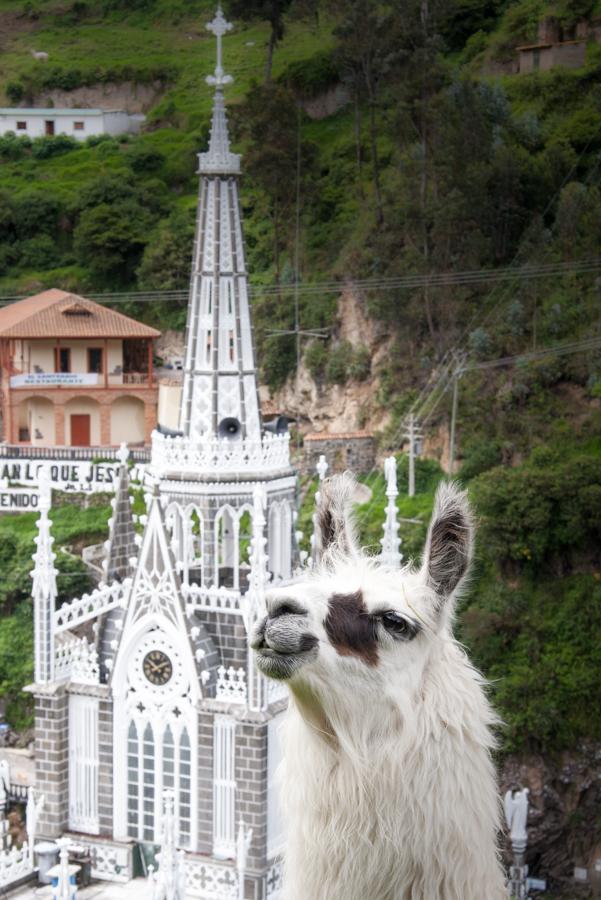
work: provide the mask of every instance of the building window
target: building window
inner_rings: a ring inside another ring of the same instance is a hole
[[[533,65],[533,70],[538,71],[540,68],[540,57],[541,53],[539,48],[534,48],[532,57]]]
[[[216,857],[229,858],[235,855],[236,838],[235,815],[235,794],[236,790],[235,773],[235,721],[232,717],[216,714],[214,721],[213,822],[213,852]]]
[[[73,124],[73,129],[76,131],[84,131],[85,129],[85,123],[82,121],[74,121]]]
[[[69,348],[55,348],[55,372],[60,373],[71,373],[71,352]]]
[[[69,828],[78,832],[99,834],[98,807],[98,698],[72,694],[69,699]]]
[[[159,842],[161,838],[162,820],[162,794],[165,789],[173,790],[175,803],[174,813],[179,826],[178,845],[189,849],[192,835],[192,752],[188,729],[184,725],[178,737],[178,725],[173,722],[167,723],[163,732],[153,729],[149,722],[136,724],[133,720],[129,724],[127,747],[127,835],[135,840]],[[137,734],[143,735],[141,741]]]
[[[16,124],[17,131],[23,131],[27,130],[27,122],[25,121],[17,121]]]
[[[102,348],[88,348],[87,352],[88,362],[88,373],[92,373],[101,374],[103,371],[103,352]]]

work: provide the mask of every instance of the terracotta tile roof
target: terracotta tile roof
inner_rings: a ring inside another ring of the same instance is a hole
[[[328,432],[310,433],[304,435],[304,440],[338,440],[361,439],[368,439],[373,438],[373,433],[366,431],[355,431],[353,432],[348,432],[332,433]]]
[[[57,289],[50,289],[7,306],[0,308],[0,337],[9,338],[155,338],[160,336],[160,332],[112,309],[103,306],[83,297]]]

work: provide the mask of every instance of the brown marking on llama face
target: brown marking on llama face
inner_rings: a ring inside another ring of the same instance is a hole
[[[351,594],[333,594],[328,601],[328,612],[324,624],[326,632],[331,643],[339,655],[346,656],[356,656],[371,667],[378,664],[378,651],[374,623],[367,611],[363,598],[362,592],[359,590]]]

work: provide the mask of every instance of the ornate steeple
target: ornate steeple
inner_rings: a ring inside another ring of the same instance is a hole
[[[206,79],[215,89],[209,150],[199,155],[200,188],[187,325],[187,339],[180,421],[180,428],[185,438],[203,443],[217,439],[259,441],[261,434],[255,368],[237,177],[240,171],[240,157],[230,151],[223,87],[233,79],[223,72],[221,38],[232,28],[218,8],[215,18],[207,26],[217,40],[217,60],[214,74]]]

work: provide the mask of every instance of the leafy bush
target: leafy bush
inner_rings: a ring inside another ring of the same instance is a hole
[[[25,136],[21,136],[17,137],[14,132],[8,132],[0,137],[0,158],[12,161],[22,159],[31,148],[31,139]]]
[[[282,82],[304,97],[313,97],[325,91],[340,80],[338,61],[333,51],[323,51],[307,59],[294,61],[288,65],[278,80]]]
[[[601,540],[601,459],[584,455],[576,455],[565,461],[542,447],[533,453],[527,463],[515,469],[496,468],[478,477],[472,484],[481,521],[481,539],[493,557],[503,566],[511,565],[532,572],[545,572],[550,566],[559,575],[592,547],[598,547]]]
[[[18,258],[19,266],[24,269],[42,270],[57,267],[60,263],[60,257],[58,253],[55,241],[47,234],[41,234],[20,243],[18,250]]]
[[[370,373],[371,367],[371,354],[369,348],[364,345],[359,345],[353,352],[348,367],[348,375],[352,378],[359,380],[363,380],[367,378]]]
[[[138,173],[151,172],[155,172],[162,167],[165,161],[164,155],[157,150],[151,147],[142,145],[138,145],[128,152],[127,157],[128,163],[134,172]]]
[[[324,378],[327,361],[327,352],[323,341],[319,340],[314,340],[308,345],[304,355],[304,361],[306,366],[314,380],[319,381]]]
[[[326,377],[329,382],[337,384],[342,384],[346,382],[348,375],[348,366],[349,360],[352,354],[352,347],[349,342],[344,341],[330,351],[326,369]]]
[[[460,474],[461,480],[466,482],[478,475],[494,467],[498,466],[501,462],[501,447],[498,441],[484,441],[473,445],[465,449]]]
[[[23,84],[19,81],[9,81],[6,85],[5,90],[7,97],[11,104],[15,105],[21,101],[25,94],[25,89]]]
[[[32,157],[36,159],[47,159],[72,150],[78,149],[80,145],[76,139],[67,135],[57,135],[55,136],[47,136],[36,138],[32,141],[31,150]]]
[[[126,283],[131,280],[140,261],[144,248],[149,241],[153,223],[152,215],[134,200],[126,199],[112,204],[102,203],[97,206],[85,209],[74,232],[74,249],[81,264],[87,266],[91,272],[101,277],[110,277],[121,283]]]

